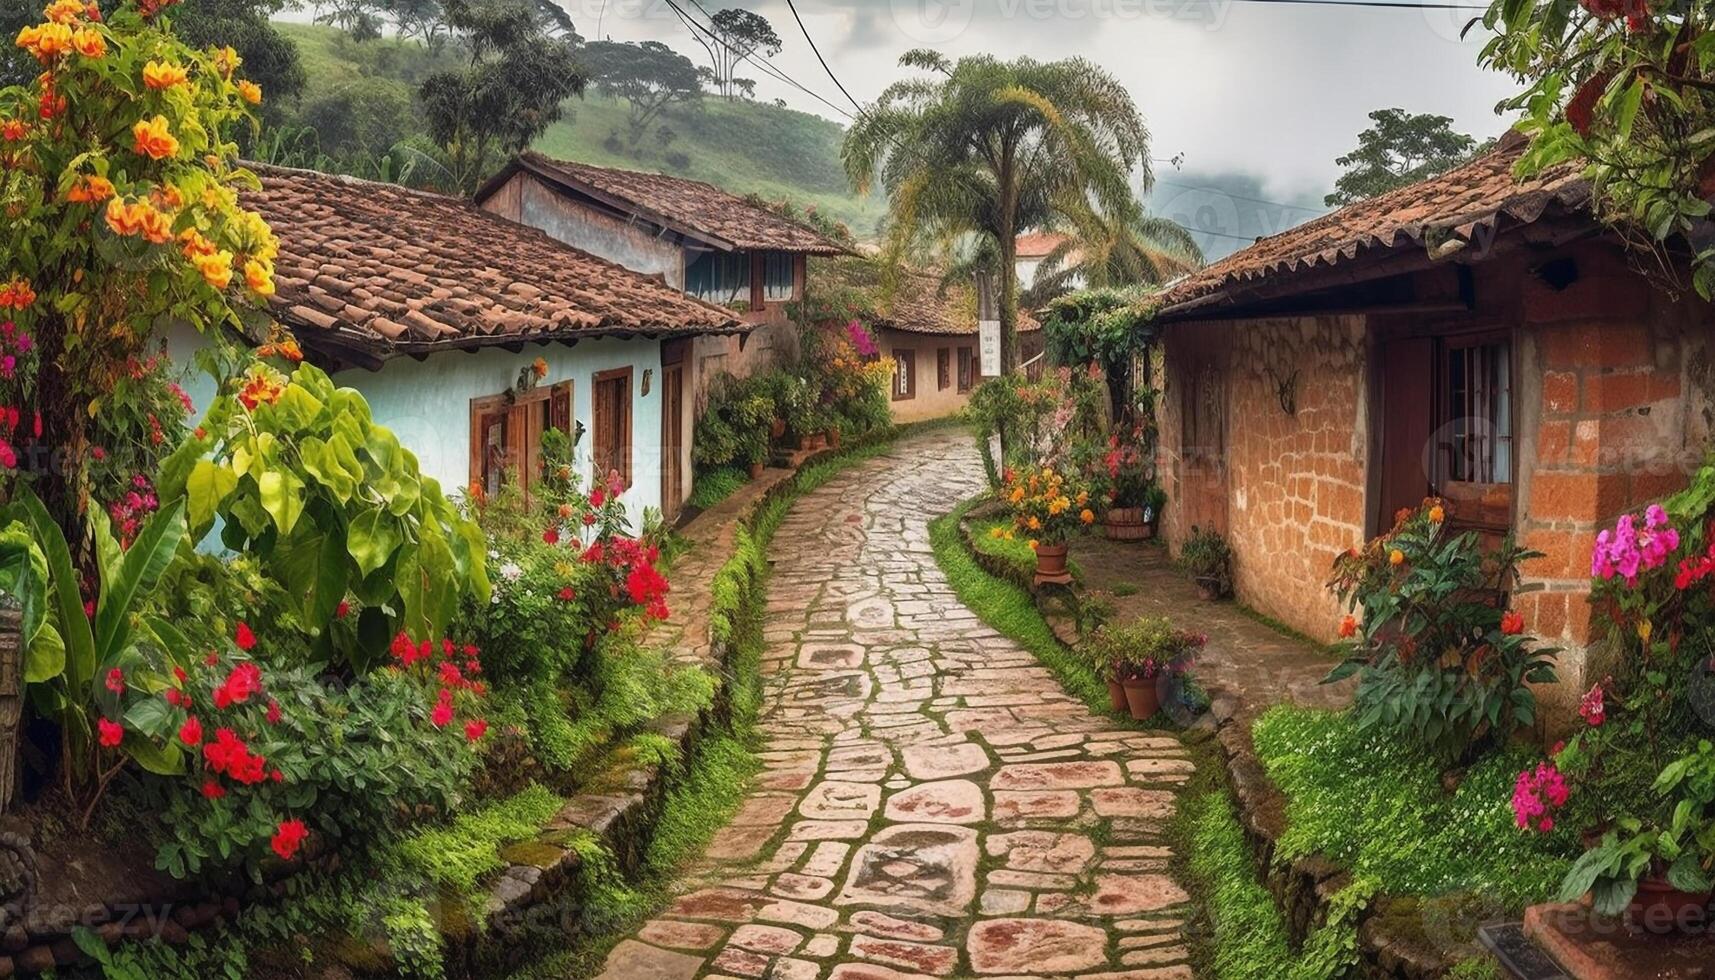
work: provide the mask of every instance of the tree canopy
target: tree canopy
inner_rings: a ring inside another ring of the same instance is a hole
[[[1017,232],[1093,211],[1119,223],[1135,221],[1139,209],[1132,185],[1134,177],[1146,189],[1150,183],[1148,131],[1128,91],[1111,75],[1081,57],[1046,63],[1025,57],[1010,62],[978,55],[952,62],[934,51],[916,50],[901,57],[901,64],[927,73],[891,84],[853,125],[841,150],[848,174],[860,192],[878,184],[890,198],[890,246],[897,252],[924,235],[948,241],[967,235],[987,240],[1004,271],[1014,268]],[[1010,272],[998,276],[1003,370],[1010,370],[1017,362],[1017,280]]]
[[[652,123],[671,105],[695,101],[702,96],[701,76],[689,59],[657,40],[638,43],[597,41],[586,44],[579,52],[579,61],[601,92],[626,100],[629,106],[628,123],[628,143],[634,148]]]
[[[1468,158],[1478,145],[1471,136],[1452,131],[1450,117],[1430,114],[1411,114],[1400,108],[1374,110],[1369,115],[1373,125],[1359,135],[1357,149],[1336,159],[1336,163],[1347,170],[1336,180],[1335,191],[1324,198],[1326,205],[1336,206],[1354,203],[1444,172]]]
[[[711,16],[709,29],[712,37],[692,32],[708,54],[711,64],[709,78],[716,91],[729,100],[754,95],[754,81],[735,77],[738,65],[759,51],[770,58],[781,51],[782,41],[768,20],[755,12],[739,8],[729,8],[718,11]]]
[[[455,184],[464,191],[471,192],[504,156],[521,151],[563,115],[562,102],[584,91],[585,77],[576,65],[572,40],[552,36],[544,29],[535,0],[446,0],[447,23],[460,35],[470,50],[470,62],[463,69],[440,72],[427,78],[419,91],[432,140],[445,151]]]

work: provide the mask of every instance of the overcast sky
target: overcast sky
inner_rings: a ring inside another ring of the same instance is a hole
[[[1026,55],[1042,60],[1082,55],[1112,72],[1130,89],[1151,130],[1157,179],[1152,209],[1209,230],[1206,250],[1224,253],[1217,231],[1242,237],[1278,231],[1315,213],[1265,205],[1261,201],[1319,207],[1339,170],[1333,159],[1353,147],[1371,109],[1393,107],[1452,116],[1458,129],[1483,139],[1500,134],[1507,124],[1493,112],[1496,102],[1512,92],[1511,80],[1476,65],[1484,35],[1479,25],[1464,42],[1458,32],[1475,11],[1384,9],[1220,0],[796,0],[806,25],[831,67],[855,98],[865,103],[904,73],[895,63],[902,51],[931,46],[951,56],[982,52],[1005,58]],[[700,61],[703,54],[665,0],[562,0],[585,37],[664,41]],[[851,108],[822,69],[783,0],[741,0],[773,23],[785,47],[772,61],[786,74],[839,106]],[[844,122],[837,111],[786,84],[752,70],[759,96]],[[1228,192],[1217,196],[1188,189],[1210,185]],[[734,1],[701,0],[711,12]],[[1179,171],[1166,160],[1183,155]],[[691,0],[677,2],[695,15]]]

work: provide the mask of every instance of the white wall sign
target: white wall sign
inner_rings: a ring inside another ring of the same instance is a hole
[[[1001,339],[1000,324],[998,320],[979,320],[980,374],[986,378],[1000,377],[1001,372]]]

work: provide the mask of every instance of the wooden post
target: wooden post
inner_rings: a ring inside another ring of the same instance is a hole
[[[0,595],[0,815],[8,812],[16,787],[16,766],[19,749],[19,730],[22,716],[23,686],[22,670],[23,650],[21,607],[15,598]]]

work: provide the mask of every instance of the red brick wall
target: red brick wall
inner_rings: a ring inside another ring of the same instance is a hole
[[[1341,613],[1336,598],[1323,587],[1333,555],[1363,540],[1368,426],[1364,404],[1366,347],[1362,317],[1316,317],[1203,324],[1169,330],[1162,361],[1166,383],[1161,416],[1163,461],[1170,501],[1164,524],[1169,542],[1176,552],[1195,523],[1214,511],[1202,497],[1221,488],[1189,476],[1180,452],[1188,374],[1211,346],[1224,351],[1225,511],[1227,537],[1235,552],[1235,590],[1239,601],[1315,638],[1332,639]],[[1294,412],[1289,415],[1282,404],[1282,385],[1288,386]],[[1201,338],[1183,337],[1180,330],[1199,330]]]
[[[1697,303],[1670,298],[1629,268],[1620,255],[1597,244],[1570,251],[1578,267],[1579,280],[1559,292],[1527,275],[1520,297],[1522,459],[1516,525],[1521,543],[1546,554],[1524,568],[1531,589],[1514,599],[1534,633],[1562,647],[1558,699],[1565,703],[1588,686],[1599,667],[1587,665],[1587,648],[1602,635],[1587,601],[1590,556],[1596,533],[1618,517],[1682,488],[1703,457],[1708,435],[1708,310]]]

